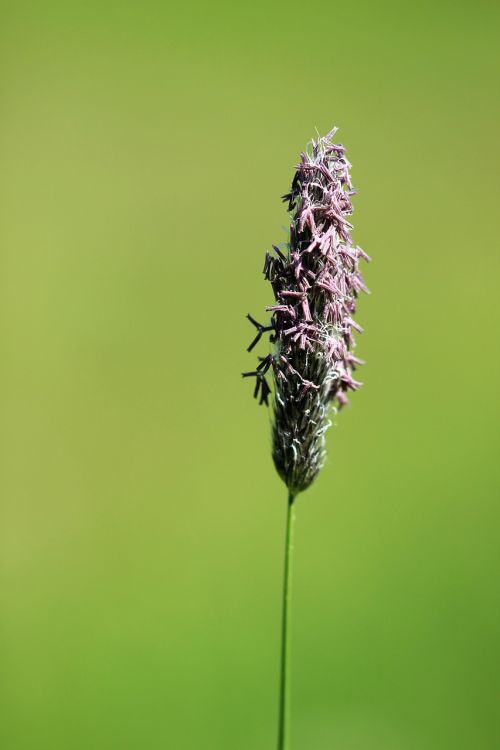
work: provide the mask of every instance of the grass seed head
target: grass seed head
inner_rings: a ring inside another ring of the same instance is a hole
[[[256,336],[248,348],[250,352],[266,332],[275,350],[259,360],[256,370],[242,375],[255,378],[254,396],[263,404],[268,405],[271,391],[267,378],[270,373],[274,383],[273,408],[273,458],[277,471],[293,496],[309,487],[319,473],[325,459],[325,434],[330,424],[330,410],[342,408],[348,403],[347,393],[358,389],[362,385],[353,375],[362,361],[354,356],[354,331],[362,332],[362,328],[354,319],[358,294],[367,291],[359,266],[360,260],[370,260],[365,252],[353,244],[351,237],[352,225],[348,219],[353,211],[351,199],[354,193],[350,176],[350,166],[343,146],[332,141],[337,129],[311,143],[296,168],[290,191],[284,197],[290,216],[289,240],[283,247],[273,246],[273,252],[266,252],[263,273],[273,289],[274,303],[265,309],[272,314],[270,323],[262,325],[249,315],[248,319],[256,330]]]

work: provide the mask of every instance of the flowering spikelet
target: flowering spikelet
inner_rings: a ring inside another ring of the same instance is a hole
[[[354,377],[354,369],[363,362],[354,356],[353,330],[362,330],[354,318],[358,293],[367,290],[358,266],[361,258],[370,260],[363,250],[353,244],[350,233],[352,225],[347,219],[353,212],[351,197],[354,193],[344,147],[332,142],[335,128],[325,136],[311,143],[308,152],[302,154],[289,193],[283,196],[291,216],[289,242],[280,248],[273,245],[273,253],[266,253],[263,274],[272,286],[275,303],[265,309],[272,314],[269,325],[261,325],[249,315],[248,318],[258,332],[247,350],[252,350],[264,333],[270,332],[275,351],[260,359],[256,370],[242,375],[256,377],[254,396],[267,405],[271,391],[265,375],[272,370],[274,385],[273,458],[277,470],[293,496],[309,487],[320,470],[325,459],[325,433],[330,425],[329,414],[331,404],[340,408],[347,403],[346,392],[357,390],[361,384]]]

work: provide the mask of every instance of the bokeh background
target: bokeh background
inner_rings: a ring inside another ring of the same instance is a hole
[[[337,124],[351,160],[356,187],[355,239],[375,258],[365,273],[373,294],[361,302],[358,318],[367,331],[358,342],[365,385],[328,435],[329,461],[315,486],[299,499],[294,584],[293,750],[492,750],[500,746],[500,553],[498,213],[499,191],[498,5],[492,2],[279,3],[41,2],[6,0],[0,10],[1,159],[0,398],[0,745],[3,750],[264,750],[275,746],[285,492],[270,462],[269,415],[251,399],[252,385],[238,375],[255,361],[244,351],[253,333],[244,314],[260,316],[271,295],[261,275],[263,252],[284,236],[287,217],[279,197],[287,190],[299,152],[311,137]]]

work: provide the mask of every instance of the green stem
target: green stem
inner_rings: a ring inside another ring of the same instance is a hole
[[[295,515],[294,504],[294,496],[290,492],[288,500],[287,511],[284,571],[282,609],[281,660],[280,691],[278,746],[278,750],[288,750],[289,746],[290,693],[290,630],[291,608],[291,589],[293,545]]]

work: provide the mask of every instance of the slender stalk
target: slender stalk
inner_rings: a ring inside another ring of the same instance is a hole
[[[287,507],[286,535],[285,550],[282,609],[281,660],[279,718],[278,741],[278,750],[288,750],[289,746],[290,695],[290,635],[291,613],[291,591],[294,525],[295,521],[294,497],[290,492]]]

